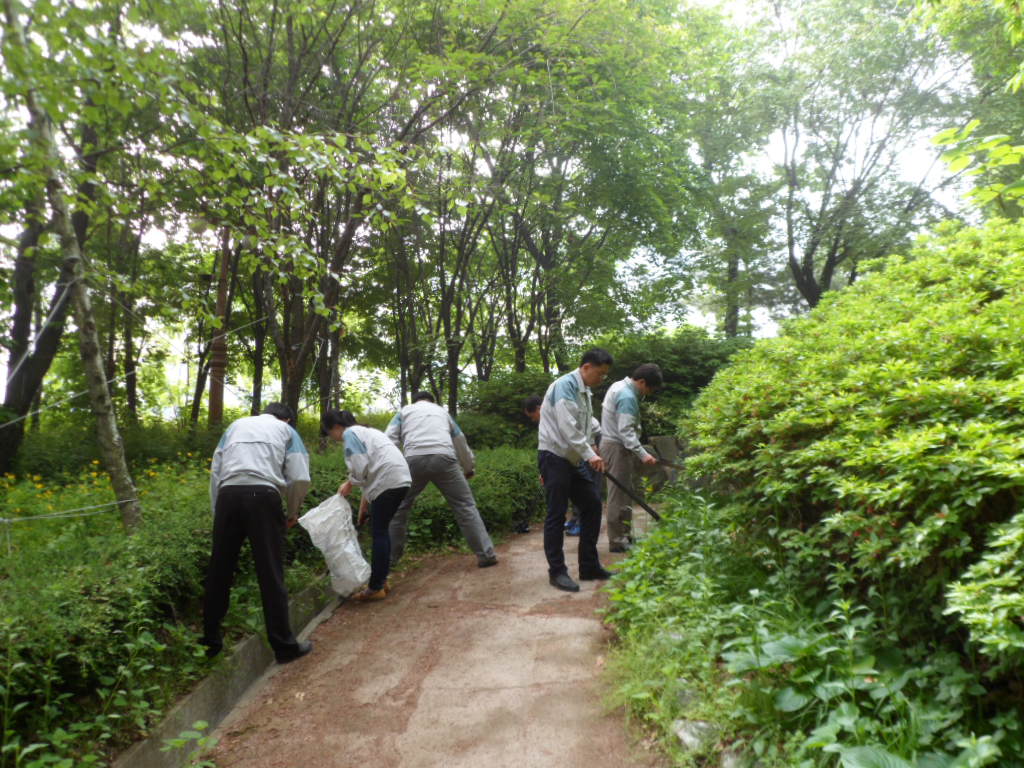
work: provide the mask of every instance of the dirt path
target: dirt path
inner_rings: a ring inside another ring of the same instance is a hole
[[[211,756],[220,768],[427,768],[435,766],[449,768],[616,768],[659,765],[656,757],[629,742],[621,712],[607,713],[602,705],[604,690],[600,675],[609,635],[594,612],[604,599],[594,582],[583,582],[580,594],[561,593],[548,585],[540,531],[518,536],[499,548],[500,565],[479,570],[472,555],[434,557],[406,576],[393,579],[393,591],[386,601],[368,604],[345,603],[313,631],[314,653],[290,665],[274,667],[214,734],[220,741]],[[567,539],[567,561],[575,564],[575,539]]]

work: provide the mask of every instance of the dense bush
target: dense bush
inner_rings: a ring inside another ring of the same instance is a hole
[[[523,401],[531,395],[543,396],[553,377],[541,371],[520,372],[497,372],[487,381],[476,381],[465,387],[457,420],[474,449],[507,446],[536,448],[536,427],[525,418],[522,409]]]
[[[536,445],[536,426],[528,425],[526,418],[520,417],[514,421],[498,414],[467,410],[459,413],[456,420],[473,450],[508,446],[526,447],[531,442]]]
[[[75,765],[104,762],[107,751],[146,730],[184,686],[204,673],[206,664],[196,645],[198,605],[208,555],[211,524],[207,468],[184,456],[181,460],[137,468],[135,477],[144,506],[143,526],[132,536],[124,536],[115,507],[84,517],[50,518],[46,515],[103,504],[114,499],[108,481],[97,466],[59,486],[47,485],[41,475],[0,480],[4,494],[0,517],[14,520],[0,534],[0,587],[0,722],[3,744],[0,766]],[[251,559],[243,556],[225,629],[233,637],[262,629],[261,609]],[[296,528],[290,536],[289,561],[302,558],[311,565],[288,568],[288,584],[293,590],[306,585],[322,561],[311,553],[308,537]]]
[[[743,337],[730,339],[713,337],[703,329],[691,326],[684,326],[671,332],[635,334],[618,334],[598,339],[594,344],[606,347],[613,355],[615,361],[606,383],[595,390],[595,410],[599,412],[599,404],[609,385],[631,374],[642,363],[656,363],[663,369],[664,385],[656,394],[645,399],[642,403],[641,421],[645,436],[675,434],[679,419],[697,395],[712,379],[717,371],[738,351],[751,345],[750,339]]]
[[[778,553],[772,563],[812,593],[830,589],[864,601],[885,615],[892,629],[907,638],[957,630],[942,612],[956,612],[991,663],[1013,677],[1024,656],[1024,637],[1019,627],[1023,583],[1020,499],[1024,479],[1024,224],[995,222],[982,229],[949,229],[920,243],[908,258],[893,258],[841,293],[830,294],[811,315],[789,323],[782,335],[739,354],[698,399],[687,428],[696,454],[688,465],[729,501],[724,514],[764,533]]]
[[[46,478],[76,475],[100,457],[95,419],[76,418],[45,422],[40,430],[27,432],[16,459],[15,472],[20,475],[39,475]],[[153,461],[173,461],[181,454],[210,458],[223,430],[202,427],[192,431],[170,422],[143,422],[139,424],[121,424],[120,429],[126,454],[133,468],[143,468]],[[231,414],[226,421],[232,420],[243,414]]]
[[[657,735],[679,765],[725,765],[720,754],[731,752],[734,764],[774,768],[911,768],[956,768],[1024,765],[1020,718],[1012,701],[987,699],[983,675],[964,658],[926,639],[901,640],[885,616],[836,595],[815,602],[765,565],[756,541],[701,499],[683,494],[663,508],[663,521],[625,560],[610,584],[609,620],[621,639],[610,660],[619,703]],[[684,748],[676,734],[685,728],[704,735],[702,746]]]

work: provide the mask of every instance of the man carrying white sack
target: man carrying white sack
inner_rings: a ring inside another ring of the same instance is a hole
[[[475,472],[475,458],[460,428],[443,408],[435,403],[429,392],[415,392],[412,404],[405,407],[392,419],[385,433],[392,442],[403,450],[412,478],[412,486],[390,523],[391,553],[392,563],[396,563],[403,553],[407,538],[409,513],[418,494],[432,481],[451,505],[457,523],[470,548],[476,556],[479,568],[493,566],[498,562],[493,545],[477,507],[467,480]]]

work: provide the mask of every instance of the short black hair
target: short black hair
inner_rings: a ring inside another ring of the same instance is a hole
[[[279,402],[272,402],[265,406],[261,414],[266,414],[271,415],[280,420],[293,424],[295,423],[296,415],[294,411],[290,407]]]
[[[598,366],[612,366],[614,361],[612,355],[606,350],[602,348],[592,348],[583,353],[580,364],[580,366],[587,364]]]
[[[329,409],[323,415],[321,419],[321,436],[326,436],[331,429],[336,426],[350,427],[356,424],[356,420],[353,414],[349,411],[345,410]]]
[[[649,387],[654,388],[660,387],[663,382],[663,377],[661,369],[657,364],[651,363],[646,363],[638,366],[633,372],[631,378],[635,380],[644,380]]]
[[[411,402],[414,403],[425,400],[434,403],[435,399],[431,393],[427,391],[418,391],[412,394]]]
[[[528,413],[531,413],[542,406],[543,400],[541,396],[533,395],[526,398],[523,402],[523,410]]]

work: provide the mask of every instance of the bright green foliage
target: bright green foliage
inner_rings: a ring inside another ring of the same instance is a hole
[[[197,646],[197,609],[210,546],[211,525],[206,460],[182,456],[181,462],[156,464],[136,470],[139,490],[148,512],[136,536],[123,537],[115,508],[84,518],[31,519],[39,516],[106,503],[114,499],[108,477],[96,468],[66,481],[62,487],[47,486],[41,476],[0,479],[0,517],[19,521],[0,526],[0,649],[0,713],[4,750],[0,765],[50,765],[59,759],[74,760],[73,765],[101,763],[109,751],[144,733],[184,689],[207,671]],[[224,627],[230,638],[263,630],[259,596],[251,559],[243,556]],[[288,585],[293,591],[310,583],[312,568],[322,568],[322,559],[301,531],[293,531],[288,540]]]
[[[984,559],[957,593],[969,625],[998,606],[999,596],[1023,587],[1016,572],[997,571],[1000,559],[1013,560],[1013,530],[996,528],[1016,515],[1024,479],[1024,345],[1024,227],[995,221],[983,229],[949,229],[921,243],[907,259],[895,258],[806,317],[791,323],[782,335],[739,355],[698,400],[688,426],[696,453],[688,465],[716,491],[731,494],[730,513],[749,527],[766,529],[777,547],[776,562],[811,588],[830,586],[861,596],[877,585],[873,600],[896,618],[901,633],[944,632],[948,623],[940,618],[943,593],[979,555]],[[1003,660],[1017,659],[1024,646],[1014,631],[985,642],[981,625],[983,650]],[[984,548],[993,535],[998,536],[991,552]]]
[[[826,599],[816,604],[784,577],[772,577],[757,546],[729,516],[696,497],[684,494],[665,505],[663,522],[632,552],[611,582],[609,619],[623,640],[610,664],[618,685],[616,700],[658,732],[678,765],[714,765],[723,746],[764,768],[943,766],[1021,766],[1021,730],[1015,710],[989,697],[981,673],[955,652],[925,640],[901,642],[887,617],[851,600]],[[673,732],[679,719],[713,722],[718,736],[697,753],[682,750]]]

